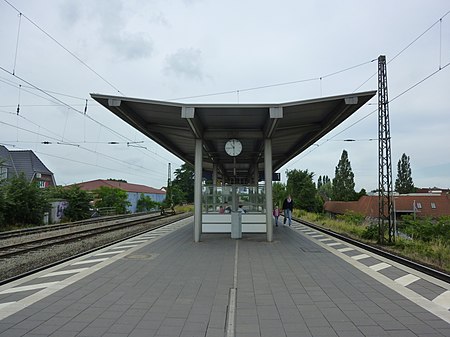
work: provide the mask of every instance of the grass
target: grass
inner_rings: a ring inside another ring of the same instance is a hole
[[[428,265],[435,268],[450,274],[450,245],[446,242],[442,240],[430,240],[428,243],[420,240],[411,240],[398,237],[395,243],[386,245],[380,247],[375,240],[369,240],[365,238],[372,227],[365,220],[358,221],[354,214],[350,214],[339,219],[332,219],[326,215],[294,210],[294,216],[301,219],[326,228],[338,233],[369,244],[375,245],[380,248],[391,252],[417,262]]]
[[[194,212],[194,205],[192,204],[187,204],[183,205],[176,205],[175,208],[176,213],[183,213]]]

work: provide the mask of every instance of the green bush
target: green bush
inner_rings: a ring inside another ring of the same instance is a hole
[[[158,207],[159,207],[160,204],[158,202],[154,201],[148,196],[146,196],[142,193],[139,200],[137,202],[137,206],[136,208],[137,212],[144,212],[149,211]]]
[[[357,213],[353,211],[348,211],[344,213],[346,214],[341,215],[337,215],[337,217],[338,219],[351,224],[356,225],[360,225],[364,223],[365,217],[363,214]]]
[[[114,208],[116,214],[123,214],[127,213],[127,207],[132,204],[128,200],[128,196],[127,192],[117,188],[113,188],[102,186],[100,188],[94,191],[97,200],[95,206],[99,208],[110,208],[108,207]]]
[[[68,188],[58,187],[49,189],[47,193],[52,198],[64,199],[68,202],[68,206],[64,210],[64,214],[63,221],[76,221],[85,219],[90,218],[91,214],[90,205],[91,200],[92,202],[92,196],[90,192],[83,190],[81,190],[79,186],[72,186]]]
[[[2,196],[2,205],[0,208],[2,215],[4,225],[17,225],[21,226],[26,225],[39,225],[43,224],[44,213],[49,211],[49,204],[43,190],[34,182],[28,182],[23,173],[18,176],[2,182],[1,194]]]
[[[378,226],[373,224],[367,227],[364,232],[363,232],[361,237],[366,240],[375,241],[378,239],[378,233],[379,235]]]
[[[413,216],[406,215],[402,217],[402,221],[398,225],[399,230],[414,239],[417,239],[426,242],[433,240],[441,240],[447,244],[450,244],[450,216],[441,217],[437,219],[424,218],[420,218],[414,219]]]
[[[416,261],[434,266],[450,273],[450,217],[443,217],[435,220],[425,219],[417,219],[415,220],[411,217],[404,217],[403,222],[398,224],[397,228],[411,238],[396,237],[395,243],[384,247],[395,253]],[[348,214],[341,216],[337,221],[319,214],[309,213],[305,213],[300,217],[307,221],[319,224],[338,233],[346,234],[356,239],[365,240],[375,243],[378,238],[378,224],[365,225],[360,216],[353,214]]]

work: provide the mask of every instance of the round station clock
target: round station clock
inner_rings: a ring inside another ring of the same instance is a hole
[[[239,155],[242,151],[242,144],[239,140],[235,139],[231,139],[227,141],[225,145],[225,150],[227,154],[234,157]]]

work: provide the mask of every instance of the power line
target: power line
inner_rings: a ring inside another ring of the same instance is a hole
[[[424,35],[430,30],[437,24],[441,22],[443,18],[445,18],[449,13],[450,15],[450,11],[449,11],[442,16],[442,17],[435,22],[422,33],[417,37],[410,43],[394,56],[388,63],[388,64],[395,60],[395,59],[405,51],[411,46]]]
[[[110,167],[106,167],[96,164],[94,164],[77,160],[54,155],[39,151],[35,151],[36,153],[63,160],[77,163],[89,166],[91,166],[104,169],[109,171],[113,171],[121,173],[125,173],[129,174],[129,172],[126,172],[115,169]],[[140,176],[140,177],[148,179],[148,176],[142,175],[139,174],[134,171],[133,172],[133,176]]]
[[[9,71],[1,66],[0,65],[0,70],[1,70],[27,84],[33,88],[43,93],[51,98],[55,101],[61,104],[61,106],[67,107],[70,110],[72,110],[85,117],[108,130],[114,134],[122,138],[132,142],[131,139],[121,134],[104,124],[96,120],[82,111],[77,109],[65,102],[54,96],[48,92],[36,86],[30,82],[15,74],[13,74]],[[145,149],[150,153],[160,158],[165,161],[169,161],[168,159],[163,157],[157,153]],[[34,93],[33,94],[44,99],[48,100],[47,98],[42,97]],[[49,101],[53,102],[50,99]],[[12,84],[6,83],[10,85]]]
[[[368,61],[343,69],[321,76],[285,82],[271,84],[240,89],[226,91],[206,94],[191,96],[182,97],[169,99],[170,100],[180,100],[198,98],[214,96],[229,94],[233,94],[235,93],[239,95],[239,93],[264,89],[281,86],[283,86],[321,80],[325,78],[331,77],[344,72],[363,66],[376,61],[376,59],[371,59],[373,60]]]
[[[42,89],[42,91],[53,94],[62,96],[76,99],[84,101],[87,99],[85,98],[79,97],[72,95],[61,93],[45,89]],[[0,77],[0,82],[2,82],[6,84],[11,86],[15,87],[19,86],[14,82],[6,78],[2,77]],[[23,85],[22,88],[36,89],[34,87],[30,86]],[[90,99],[88,99],[89,101],[94,102],[94,100]],[[30,92],[28,93],[32,94],[34,93]],[[37,97],[41,97],[42,99],[42,95]]]
[[[416,42],[429,31],[437,24],[439,23],[441,26],[443,20],[446,16],[450,14],[450,11],[448,11],[440,18],[436,21],[418,36],[415,39],[402,49],[392,58],[386,63],[389,64],[393,61],[398,57]],[[356,88],[353,92],[354,92],[359,89],[364,85],[378,73],[373,73],[369,78]],[[440,33],[440,48],[441,48],[442,39],[441,30]],[[438,54],[441,56],[441,49]]]
[[[299,160],[305,157],[322,145],[326,143],[349,129],[355,125],[359,123],[374,113],[378,111],[378,109],[375,109],[355,122],[338,133],[329,139],[320,144],[316,144],[317,146],[313,148],[304,155],[300,157],[293,163],[289,166],[296,164]],[[443,16],[436,21],[417,37],[405,47],[394,56],[388,63],[388,64],[398,57],[417,41],[438,23],[441,25],[443,20],[446,16],[450,14],[450,11],[447,11]],[[439,60],[439,68],[435,71],[402,92],[389,101],[390,102],[394,101],[422,83],[436,74],[445,68],[450,65],[450,62],[443,66],[441,66],[441,60]],[[374,73],[373,75],[354,90],[355,91],[357,90],[370,80],[374,76],[378,73]],[[440,42],[440,49],[441,47],[441,40]],[[443,37],[440,35],[440,39]]]
[[[46,135],[42,135],[42,134],[22,127],[16,126],[6,122],[0,121],[0,125],[1,124],[15,128],[27,132],[43,137],[45,137],[54,140],[56,145],[68,145],[75,146],[81,149],[91,153],[105,157],[113,161],[130,166],[154,173],[162,174],[158,171],[152,170],[139,165],[134,164],[120,160],[116,158],[94,150],[87,148],[75,143],[69,142],[71,141],[65,142],[61,142],[60,139],[50,136]],[[40,143],[46,145],[51,145],[52,142],[45,141]],[[11,141],[6,141],[9,142]],[[28,143],[30,142],[25,142]]]
[[[111,87],[122,95],[124,96],[124,94],[116,87],[110,82],[91,67],[85,62],[78,57],[78,56],[63,45],[61,43],[48,33],[32,20],[29,18],[8,1],[4,0],[8,5],[18,12],[21,17],[23,16],[26,19],[39,30],[58,45],[82,64],[106,83],[111,86]]]
[[[300,160],[304,158],[321,146],[325,144],[362,121],[367,118],[374,113],[378,111],[378,108],[373,110],[364,116],[342,130],[336,134],[326,140],[320,144],[314,144],[316,146],[306,153],[298,158],[296,161],[289,165],[290,168]],[[435,75],[449,66],[450,62],[449,62],[435,71],[406,89],[402,92],[397,95],[392,99],[388,102],[390,103],[394,101],[413,89],[419,85]]]

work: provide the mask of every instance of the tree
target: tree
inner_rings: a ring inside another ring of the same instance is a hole
[[[127,206],[132,205],[128,200],[128,195],[126,191],[117,188],[113,188],[102,186],[100,188],[94,191],[98,200],[96,202],[96,207],[100,208],[104,208],[111,207],[115,209],[116,214],[123,214],[127,212]]]
[[[75,185],[67,188],[60,187],[56,187],[48,190],[49,197],[56,198],[64,199],[68,202],[68,206],[64,210],[64,221],[76,221],[86,219],[91,216],[90,205],[91,200],[92,202],[92,195],[89,191],[81,190],[79,186]]]
[[[331,200],[333,192],[332,189],[332,184],[331,179],[327,176],[319,176],[317,188],[318,192],[318,194],[324,202],[325,201]]]
[[[16,225],[26,225],[30,224],[35,225],[39,225],[43,223],[43,214],[49,210],[49,204],[43,190],[39,188],[36,182],[28,182],[23,173],[20,175],[7,180],[2,184],[3,196],[4,200],[3,207],[3,215],[5,224]]]
[[[356,200],[355,185],[354,179],[354,175],[352,171],[350,162],[348,158],[348,154],[346,150],[343,150],[341,157],[338,164],[335,169],[335,176],[333,180],[332,186],[333,196],[333,200],[342,201],[351,201]]]
[[[286,191],[286,185],[280,182],[273,182],[272,189],[273,197],[273,201],[274,205],[279,205],[277,206],[281,207],[284,199],[287,196]]]
[[[295,208],[303,209],[308,211],[315,212],[321,211],[321,204],[317,198],[317,191],[313,179],[314,173],[307,170],[298,170],[294,169],[296,170],[287,171],[287,179],[286,192],[292,196],[294,203]]]
[[[0,226],[3,226],[5,223],[5,214],[6,207],[5,184],[3,180],[0,180]],[[1,162],[0,164],[1,166]]]
[[[146,196],[142,193],[141,192],[140,198],[137,202],[137,205],[136,210],[139,212],[144,212],[149,211],[156,208],[159,204],[158,202],[154,201],[148,196]]]
[[[174,174],[175,178],[172,182],[172,196],[174,204],[179,204],[185,202],[190,203],[194,203],[194,183],[195,175],[194,168],[185,162],[179,169],[175,170]],[[181,191],[182,195],[175,195]]]
[[[395,189],[398,193],[403,194],[411,193],[415,191],[410,164],[410,157],[403,153],[403,154],[397,165],[397,178],[395,182]]]

